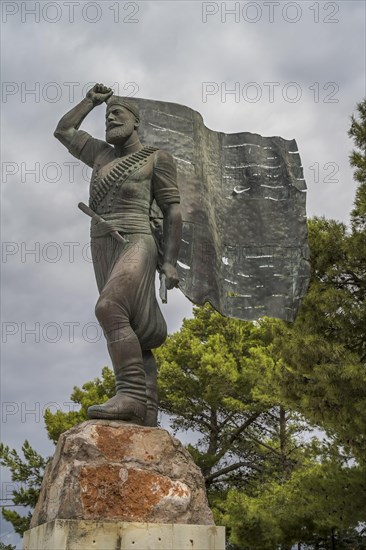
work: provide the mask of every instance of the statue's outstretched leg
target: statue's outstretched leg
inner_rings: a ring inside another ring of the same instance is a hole
[[[101,296],[96,308],[96,315],[106,335],[109,353],[111,357],[116,380],[116,395],[103,404],[89,407],[88,412],[88,418],[110,419],[121,420],[143,425],[145,421],[146,411],[146,380],[141,348],[138,338],[126,319],[120,323],[119,327],[108,332],[106,329],[116,313],[120,316],[121,312],[117,303],[118,312],[114,311],[114,304]]]
[[[147,407],[145,421],[145,426],[155,427],[157,426],[158,408],[157,379],[157,367],[155,359],[152,352],[149,350],[142,352],[143,361],[146,379],[146,385]]]
[[[100,247],[95,250],[95,266],[100,296],[94,311],[106,337],[116,379],[116,395],[104,404],[92,406],[88,410],[88,418],[116,419],[151,426],[157,426],[157,368],[151,349],[158,347],[164,342],[167,332],[166,324],[156,300],[154,286],[156,266],[156,246],[152,235],[129,235],[130,241],[126,248],[123,244],[122,250],[113,248],[112,252],[120,254],[110,273],[109,269],[114,256],[103,257],[109,249],[108,245],[116,246],[114,240],[110,237],[111,243],[106,242],[102,254],[98,254]]]

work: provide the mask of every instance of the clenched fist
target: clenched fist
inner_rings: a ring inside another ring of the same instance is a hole
[[[113,90],[110,88],[103,85],[103,84],[98,83],[94,85],[92,89],[87,92],[86,97],[92,101],[94,105],[99,105],[106,101],[108,99],[113,95]]]

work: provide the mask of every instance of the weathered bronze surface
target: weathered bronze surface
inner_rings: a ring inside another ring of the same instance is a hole
[[[139,113],[136,104],[112,95],[112,90],[98,83],[82,101],[60,120],[54,135],[74,156],[93,168],[90,189],[89,207],[80,203],[79,208],[92,217],[91,230],[91,245],[94,269],[100,296],[96,305],[96,315],[104,331],[116,378],[116,395],[103,405],[94,405],[88,409],[88,418],[117,419],[152,426],[157,424],[157,368],[151,349],[161,346],[167,336],[167,327],[155,297],[155,275],[158,264],[163,284],[169,289],[178,284],[176,264],[181,237],[181,218],[175,164],[171,154],[156,148],[142,145],[138,137]],[[106,142],[95,139],[78,128],[91,109],[107,101],[106,120]],[[150,207],[153,199],[162,213],[164,243],[158,259],[158,250],[150,223]]]
[[[72,154],[93,168],[90,189],[89,207],[80,202],[79,207],[92,218],[91,239],[94,268],[100,295],[95,312],[105,334],[115,373],[117,394],[104,405],[96,405],[88,409],[89,418],[117,419],[152,426],[157,422],[157,381],[156,366],[151,350],[161,345],[166,337],[166,325],[156,299],[154,283],[156,268],[160,271],[162,284],[160,296],[165,302],[166,290],[178,285],[187,297],[196,304],[210,303],[224,315],[252,321],[266,315],[292,321],[307,289],[309,274],[304,178],[296,142],[276,137],[265,138],[251,133],[225,134],[206,129],[200,114],[182,105],[135,98],[118,98],[104,85],[96,85],[83,100],[60,120],[55,135]],[[94,107],[106,102],[106,141],[97,140],[79,129],[83,120]]]
[[[247,132],[228,134],[212,131],[205,126],[200,114],[187,107],[171,103],[134,98],[140,109],[142,122],[139,131],[142,141],[171,152],[177,162],[178,184],[180,191],[183,222],[183,235],[178,259],[179,287],[192,302],[199,304],[209,301],[223,315],[248,320],[255,320],[265,315],[290,321],[294,320],[301,300],[307,289],[310,274],[305,203],[306,189],[300,157],[295,140],[288,141],[278,137],[265,137]]]

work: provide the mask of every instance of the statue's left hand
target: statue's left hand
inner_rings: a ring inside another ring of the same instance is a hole
[[[161,270],[165,275],[166,277],[166,288],[169,290],[173,288],[178,286],[179,282],[179,279],[176,267],[169,263],[164,263]]]

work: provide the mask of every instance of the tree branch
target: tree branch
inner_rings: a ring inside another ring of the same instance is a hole
[[[208,485],[215,479],[230,472],[245,466],[251,469],[253,469],[259,472],[261,471],[261,468],[255,465],[251,462],[246,462],[241,461],[243,462],[236,463],[221,469],[205,477],[205,481],[206,485]]]
[[[249,426],[260,416],[261,412],[257,413],[255,413],[249,417],[246,421],[233,432],[229,438],[227,443],[219,453],[218,452],[217,458],[217,462],[223,457],[230,448],[230,447]]]

